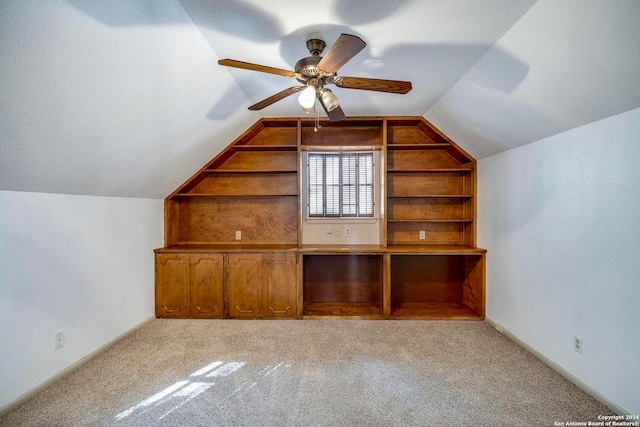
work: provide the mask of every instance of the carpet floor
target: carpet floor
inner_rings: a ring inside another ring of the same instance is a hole
[[[427,321],[312,321],[182,320],[157,319],[152,321],[0,419],[1,426],[401,426],[552,426],[557,422],[597,420],[598,415],[612,413],[609,409],[582,391],[525,350],[483,322]]]

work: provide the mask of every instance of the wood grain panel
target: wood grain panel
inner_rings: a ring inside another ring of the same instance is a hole
[[[178,202],[174,200],[165,200],[164,205],[164,213],[165,233],[164,237],[165,241],[165,246],[172,246],[177,244],[178,240]]]
[[[484,270],[485,260],[485,256],[475,256],[473,257],[465,257],[464,262],[465,279],[463,285],[463,303],[476,312],[484,317],[485,314],[485,296],[484,281],[485,275]]]
[[[388,128],[388,144],[421,144],[440,143],[444,141],[440,135],[426,127],[421,128],[417,126],[420,122],[415,121],[415,125],[396,125],[392,123],[389,123]]]
[[[157,317],[187,317],[190,313],[190,272],[189,259],[188,255],[174,254],[169,255],[165,254],[157,254],[155,260],[155,312]]]
[[[463,231],[467,224],[465,223],[431,223],[427,222],[409,223],[400,223],[390,222],[388,225],[388,241],[390,245],[395,244],[407,244],[422,245],[427,244],[440,245],[463,245]],[[419,239],[419,230],[425,230],[425,240]]]
[[[250,140],[246,142],[246,145],[297,145],[297,128],[295,127],[266,127],[259,133]]]
[[[390,319],[423,320],[483,320],[483,316],[462,303],[440,302],[442,303],[430,302],[402,302],[392,305]]]
[[[246,196],[234,197],[230,196],[204,197],[184,197],[180,199],[179,208],[179,244],[200,243],[232,243],[297,244],[298,197],[273,196],[255,197]],[[242,232],[242,241],[236,241],[234,235],[237,230]]]
[[[464,199],[412,198],[389,198],[387,204],[387,214],[389,220],[422,220],[471,219],[465,217],[464,205],[469,201]]]
[[[262,314],[262,254],[229,254],[227,271],[228,273],[229,317],[260,317]]]
[[[265,253],[263,256],[263,280],[264,306],[263,315],[269,317],[294,317],[297,312],[297,306],[296,302],[297,294],[296,289],[297,285],[296,276],[296,254],[292,253]]]
[[[298,187],[297,178],[297,174],[293,173],[264,173],[238,174],[210,173],[209,176],[199,183],[195,188],[191,190],[190,194],[234,195],[297,195]]]
[[[223,317],[223,255],[219,253],[217,254],[206,254],[190,255],[191,273],[190,303],[192,316],[206,318]]]
[[[440,173],[436,174],[416,173],[404,173],[398,174],[388,173],[387,182],[387,191],[390,196],[421,196],[444,195],[463,195],[472,193],[464,193],[462,174],[454,173]]]
[[[255,151],[241,151],[234,154],[216,169],[225,170],[235,170],[264,171],[297,171],[297,152],[291,152]]]
[[[304,310],[303,314],[305,318],[321,318],[334,317],[338,318],[347,317],[362,319],[381,319],[383,316],[380,307],[377,303],[351,303],[319,302],[306,302],[304,306]]]
[[[313,132],[313,127],[303,126],[302,131],[302,145],[313,145],[320,146],[324,145],[335,146],[355,146],[359,145],[368,146],[377,146],[382,145],[381,131],[379,126],[366,127],[362,126],[357,127],[337,126],[335,127],[325,126],[317,132]]]
[[[462,167],[460,163],[443,150],[389,150],[387,154],[387,169],[427,169],[458,168]]]

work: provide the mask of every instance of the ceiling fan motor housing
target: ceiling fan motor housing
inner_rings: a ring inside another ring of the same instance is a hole
[[[323,40],[319,39],[309,39],[306,44],[309,51],[312,56],[319,56],[325,48],[326,44]]]
[[[295,66],[295,72],[300,75],[303,79],[298,79],[301,83],[305,83],[311,78],[315,78],[320,75],[319,68],[318,70],[317,65],[323,57],[317,56],[311,56],[302,59],[297,62]]]

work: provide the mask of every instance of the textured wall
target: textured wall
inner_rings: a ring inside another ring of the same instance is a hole
[[[229,103],[248,105],[246,98],[235,90],[235,83],[225,68],[217,65],[217,57],[177,0],[156,1],[108,2],[98,0],[38,1],[0,2],[0,190],[163,199],[259,118],[244,108],[228,109]]]
[[[162,246],[163,205],[161,200],[78,196],[0,191],[0,326],[0,409],[131,328],[153,315],[154,299],[153,248]],[[63,329],[65,333],[65,347],[53,351],[53,337],[55,332]]]
[[[640,108],[484,159],[479,162],[479,245],[488,249],[487,286],[487,316],[615,404],[631,413],[640,414],[640,311],[637,306],[640,299],[640,170],[637,163],[640,158]],[[582,336],[585,350],[580,354],[573,349],[573,335]]]

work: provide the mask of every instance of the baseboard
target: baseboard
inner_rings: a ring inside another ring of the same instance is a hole
[[[520,339],[501,325],[488,317],[484,320],[498,331],[506,336],[511,340],[532,354],[537,358],[582,390],[610,409],[615,413],[619,415],[630,415],[630,413],[609,400],[597,391],[569,372],[556,363],[551,360]]]
[[[27,401],[65,376],[69,374],[83,365],[101,354],[118,342],[127,337],[148,323],[155,319],[155,315],[144,320],[132,328],[124,332],[115,338],[79,360],[42,383],[20,396],[15,400],[0,408],[0,417],[11,411]]]

